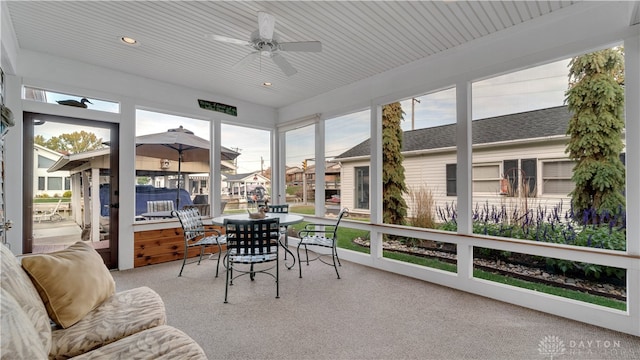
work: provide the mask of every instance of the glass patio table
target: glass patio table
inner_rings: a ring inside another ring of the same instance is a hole
[[[287,226],[302,222],[304,220],[304,216],[287,213],[266,213],[265,219],[279,218],[279,226]],[[224,226],[225,219],[241,220],[245,221],[258,220],[264,220],[262,219],[254,219],[250,218],[248,213],[241,214],[233,214],[217,216],[209,220],[203,220],[203,223]],[[293,262],[290,266],[284,265],[289,269],[293,268],[296,260],[293,253],[282,241],[282,235],[279,238],[279,245],[292,256]]]

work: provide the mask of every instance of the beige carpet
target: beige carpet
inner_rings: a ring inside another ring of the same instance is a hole
[[[370,268],[344,261],[340,270],[342,279],[338,280],[332,267],[316,262],[303,266],[303,279],[298,278],[298,269],[287,270],[281,265],[280,299],[275,299],[275,284],[269,276],[259,274],[253,283],[246,277],[239,278],[230,289],[228,304],[223,304],[226,272],[222,266],[220,277],[215,279],[215,261],[207,260],[200,265],[188,264],[181,278],[177,277],[181,263],[173,262],[113,273],[118,291],[144,285],[159,292],[167,306],[168,323],[186,332],[202,346],[210,359],[618,359],[640,359],[640,338],[596,327]]]

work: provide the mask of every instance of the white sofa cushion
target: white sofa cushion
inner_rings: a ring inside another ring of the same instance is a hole
[[[0,349],[0,359],[46,359],[48,354],[44,346],[40,341],[36,329],[24,311],[9,292],[4,289],[0,289],[0,328],[2,332]]]
[[[33,325],[36,331],[37,337],[47,353],[49,353],[51,346],[51,324],[45,307],[35,287],[28,276],[23,270],[19,261],[11,251],[4,245],[0,245],[0,285],[2,289],[7,291],[15,300],[25,313],[26,317]]]
[[[201,347],[182,331],[167,325],[156,327],[137,333],[74,358],[75,360],[98,359],[118,359],[127,360],[131,359],[142,360],[206,360],[207,358]]]
[[[166,317],[164,304],[160,296],[154,291],[147,287],[140,287],[134,289],[118,292],[104,302],[98,307],[90,312],[76,324],[68,328],[54,329],[52,336],[53,341],[50,357],[54,359],[64,359],[79,355],[149,328],[166,324]]]

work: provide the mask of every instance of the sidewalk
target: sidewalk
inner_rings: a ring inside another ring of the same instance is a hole
[[[44,253],[63,249],[72,244],[81,240],[82,228],[72,220],[63,220],[58,222],[43,221],[39,223],[35,221],[33,228],[33,253]]]

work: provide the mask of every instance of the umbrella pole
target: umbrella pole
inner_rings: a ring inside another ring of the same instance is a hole
[[[176,210],[180,210],[180,198],[181,180],[181,168],[182,156],[182,152],[180,149],[179,153],[178,174],[177,193],[176,206]]]

